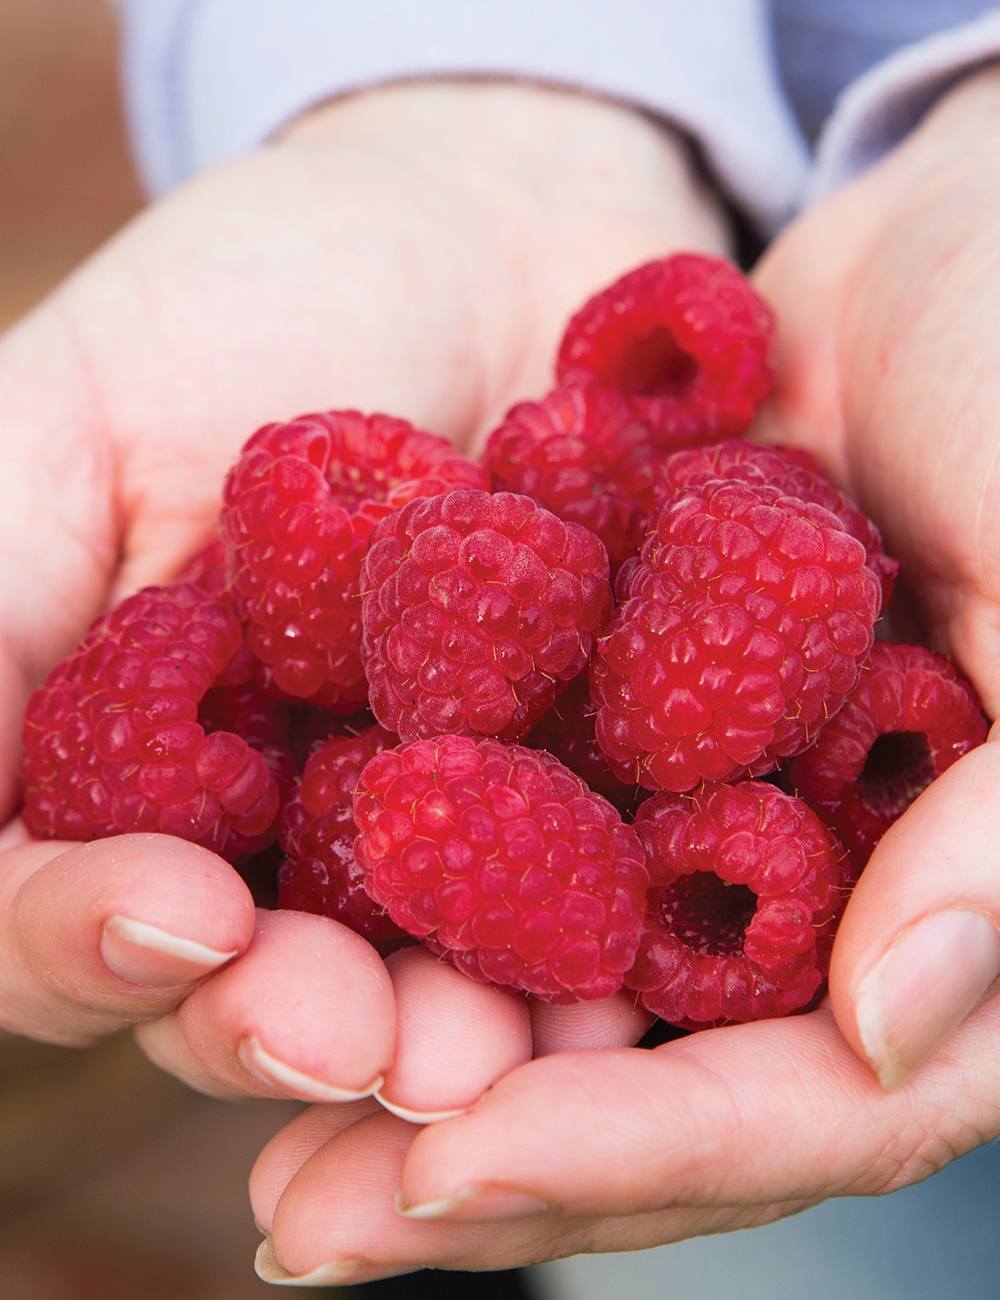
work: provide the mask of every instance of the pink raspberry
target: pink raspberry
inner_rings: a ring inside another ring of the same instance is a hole
[[[552,705],[558,686],[583,671],[591,652],[594,632],[607,620],[611,607],[607,555],[594,535],[578,524],[564,523],[523,495],[464,490],[413,502],[377,525],[362,573],[364,636],[363,651],[373,713],[383,725],[407,741],[449,733],[477,733],[521,740]]]
[[[531,732],[525,742],[528,748],[545,750],[586,783],[589,788],[607,799],[624,815],[633,813],[646,794],[636,785],[624,785],[612,772],[606,756],[596,741],[595,726],[596,709],[591,702],[588,676],[583,674],[572,680],[558,696],[551,710]]]
[[[363,768],[377,754],[398,744],[398,738],[376,724],[354,737],[347,736],[330,739],[309,758],[297,789],[283,806],[279,821],[281,844],[288,857],[278,872],[279,904],[283,908],[314,913],[333,918],[371,941],[384,955],[407,937],[369,897],[364,888],[364,874],[355,860],[353,847],[357,832],[353,809],[353,795]]]
[[[768,360],[773,334],[773,314],[744,276],[728,262],[700,254],[684,253],[640,266],[591,299],[569,322],[558,352],[556,371],[559,384],[595,381],[602,387],[617,390],[630,399],[639,417],[673,448],[741,434],[771,387],[774,375]]]
[[[988,726],[976,694],[948,659],[922,647],[876,642],[857,683],[838,714],[821,729],[816,745],[795,759],[789,773],[794,787],[834,830],[850,852],[856,871],[862,870],[879,839],[925,788],[961,757],[984,741]]]
[[[370,896],[387,907],[394,921],[473,979],[516,987],[557,1004],[604,998],[616,992],[633,961],[639,940],[648,876],[638,838],[608,803],[549,755],[496,741],[451,736],[404,745],[375,757],[364,770],[355,796],[355,818],[361,832],[354,847]]]
[[[249,440],[227,479],[220,526],[228,548],[230,573],[250,652],[271,670],[275,692],[348,713],[365,704],[366,688],[360,657],[361,624],[358,576],[372,530],[380,519],[414,498],[434,495],[456,486],[485,486],[485,471],[455,452],[449,443],[393,417],[346,411],[306,415],[290,423],[266,425]]]
[[[199,843],[232,860],[259,847],[271,831],[278,811],[278,789],[264,757],[238,736],[221,729],[208,735],[198,721],[199,703],[240,646],[240,629],[231,609],[189,583],[143,590],[94,623],[77,651],[61,662],[29,700],[24,723],[24,822],[36,837],[87,840],[128,832],[163,832]]]
[[[640,560],[629,562],[618,577],[623,603],[597,647],[591,671],[597,738],[618,778],[654,789],[691,790],[702,780],[723,781],[764,774],[813,742],[820,726],[839,709],[871,647],[880,604],[880,584],[865,562],[865,550],[829,511],[784,495],[777,488],[723,480],[679,491],[654,514]]]
[[[701,486],[718,478],[777,487],[785,494],[823,507],[838,517],[847,532],[865,546],[868,565],[881,582],[883,608],[889,603],[899,562],[885,554],[881,535],[875,524],[826,478],[814,457],[804,449],[758,446],[743,439],[731,440],[676,452],[662,463],[656,489],[657,500],[662,501],[683,487]]]
[[[689,794],[658,793],[642,805],[633,826],[646,850],[651,879],[646,923],[636,962],[626,976],[626,986],[640,993],[643,1006],[668,1022],[688,1028],[782,1016],[809,1004],[827,974],[832,933],[853,879],[846,868],[844,851],[805,804],[762,782],[747,782],[733,787],[708,784]]]
[[[527,495],[562,519],[584,525],[602,540],[614,568],[639,551],[652,501],[650,496],[664,452],[650,430],[636,415],[630,403],[616,393],[592,385],[573,384],[557,389],[540,402],[523,402],[513,407],[490,437],[483,454],[483,463],[491,473],[495,488]]]

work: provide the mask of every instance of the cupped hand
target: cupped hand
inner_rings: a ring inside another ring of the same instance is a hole
[[[835,948],[829,1000],[808,1015],[700,1033],[651,1050],[575,1051],[539,1058],[508,1073],[468,1113],[419,1129],[384,1114],[311,1110],[264,1149],[251,1182],[256,1215],[269,1234],[261,1253],[260,1272],[276,1281],[356,1281],[422,1266],[496,1268],[578,1252],[631,1249],[769,1221],[834,1195],[878,1195],[919,1180],[1000,1131],[1000,1000],[989,1000],[1000,981],[1000,748],[993,741],[961,760],[920,797],[880,843],[848,907]],[[1000,74],[989,68],[953,90],[890,158],[798,220],[770,249],[756,277],[779,320],[778,387],[755,432],[761,439],[807,446],[882,527],[889,552],[900,558],[903,607],[893,615],[955,658],[977,687],[991,719],[1000,711],[1000,218]]]
[[[677,137],[628,110],[578,96],[517,85],[428,84],[384,89],[327,106],[292,125],[281,141],[196,180],[139,217],[0,341],[0,450],[6,474],[0,545],[0,818],[14,812],[20,718],[27,695],[102,610],[144,585],[170,579],[211,534],[226,470],[257,425],[310,410],[352,407],[390,412],[472,448],[511,402],[545,391],[562,323],[588,292],[638,262],[685,246],[723,253],[726,227]],[[232,868],[204,850],[160,836],[127,836],[86,845],[28,843],[13,822],[0,841],[0,1026],[52,1041],[77,1045],[134,1022],[153,1059],[205,1091],[334,1101],[378,1091],[403,1114],[454,1112],[530,1051],[525,1004],[512,996],[466,987],[402,954],[389,972],[366,943],[324,917],[254,912],[249,891]],[[437,1001],[454,1012],[453,1042],[432,1041],[427,1006]]]

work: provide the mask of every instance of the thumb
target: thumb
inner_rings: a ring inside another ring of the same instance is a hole
[[[969,753],[929,787],[880,841],[849,903],[838,934],[830,975],[831,998],[839,1027],[856,1052],[869,1061],[886,1090],[899,1088],[942,1047],[955,1029],[1000,987],[1000,804],[995,797],[1000,784],[1000,746],[994,740]]]

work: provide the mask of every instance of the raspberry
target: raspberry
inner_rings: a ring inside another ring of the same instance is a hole
[[[639,840],[609,804],[549,755],[496,741],[450,736],[404,745],[375,757],[364,770],[355,796],[355,817],[361,832],[354,847],[371,896],[386,906],[393,920],[472,979],[517,987],[555,1004],[606,998],[620,987],[638,946],[648,877]]]
[[[662,455],[648,427],[637,418],[630,404],[618,395],[595,386],[574,384],[553,391],[541,403],[523,402],[510,409],[501,425],[491,434],[483,455],[483,463],[491,473],[494,488],[527,495],[563,520],[577,522],[594,532],[605,546],[613,569],[639,550],[652,502],[645,499],[656,480]]]
[[[556,369],[558,383],[595,381],[628,397],[641,419],[674,448],[741,434],[772,385],[773,373],[768,361],[773,332],[773,314],[746,279],[729,262],[687,252],[640,266],[588,301],[570,321],[559,348]]]
[[[467,490],[413,502],[377,525],[362,573],[364,637],[363,656],[369,682],[371,709],[382,724],[406,741],[449,733],[481,733],[521,740],[552,705],[558,685],[582,672],[590,655],[594,631],[606,621],[611,608],[607,555],[596,537],[581,525],[564,523],[525,496]]]
[[[364,890],[364,874],[355,861],[353,846],[357,833],[353,810],[353,793],[364,766],[377,754],[398,744],[398,738],[376,724],[355,737],[337,737],[326,742],[307,761],[299,787],[283,806],[279,821],[281,844],[288,858],[278,872],[279,903],[282,908],[309,912],[331,917],[368,939],[385,954],[407,937],[371,899]]]
[[[949,660],[922,647],[878,642],[839,714],[824,726],[815,745],[795,759],[789,772],[794,787],[840,837],[859,872],[883,834],[927,786],[962,756],[984,741],[988,726],[973,688],[959,676]]]
[[[899,567],[898,561],[885,554],[881,535],[876,525],[825,477],[817,461],[803,449],[757,446],[743,439],[732,439],[720,443],[676,452],[663,462],[656,488],[657,499],[662,501],[683,487],[702,485],[718,478],[775,486],[786,494],[823,507],[835,515],[849,534],[859,540],[866,549],[867,563],[881,583],[883,609],[891,597],[895,577]]]
[[[448,442],[392,417],[347,411],[306,415],[290,423],[266,425],[249,440],[226,481],[221,526],[228,550],[230,573],[249,649],[273,674],[270,690],[349,713],[364,704],[367,693],[360,658],[361,625],[358,575],[372,529],[379,520],[413,498],[434,495],[455,486],[484,486],[485,471],[455,452]]]
[[[594,722],[596,711],[591,702],[587,674],[580,674],[558,695],[552,709],[532,731],[525,742],[529,748],[545,750],[585,782],[591,790],[604,796],[624,815],[633,813],[645,795],[637,785],[624,785],[612,772],[606,756],[597,743]]]
[[[879,583],[865,563],[864,549],[829,511],[782,494],[777,488],[722,479],[676,492],[652,518],[640,560],[625,565],[618,579],[624,602],[597,648],[591,671],[597,738],[619,779],[666,790],[689,791],[702,780],[724,781],[762,775],[812,743],[820,726],[839,709],[871,647],[880,603]]]
[[[828,968],[831,935],[853,878],[845,866],[844,851],[805,804],[780,792],[770,784],[752,781],[733,787],[708,784],[690,794],[660,793],[642,805],[633,826],[646,850],[651,880],[646,923],[636,962],[626,976],[626,986],[640,993],[643,1006],[670,1023],[690,1028],[780,1016],[808,1005],[821,986]]]
[[[278,811],[278,790],[264,757],[236,735],[221,729],[207,736],[197,720],[199,703],[240,645],[239,625],[230,608],[188,583],[144,589],[95,622],[76,652],[61,662],[29,700],[24,723],[24,822],[36,837],[87,840],[128,832],[162,832],[193,841],[234,860],[269,835]]]

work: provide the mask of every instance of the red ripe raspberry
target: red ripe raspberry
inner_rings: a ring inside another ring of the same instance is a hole
[[[481,733],[521,740],[553,704],[557,686],[583,671],[592,649],[593,635],[611,613],[607,555],[596,537],[580,525],[562,522],[525,496],[458,491],[443,496],[413,502],[377,525],[362,573],[364,637],[363,656],[369,682],[371,708],[381,723],[407,741],[449,733]]]
[[[865,546],[868,565],[878,578],[882,587],[883,609],[891,597],[899,562],[885,554],[881,535],[876,525],[825,477],[817,461],[803,449],[757,446],[743,439],[731,439],[723,442],[676,452],[663,462],[656,490],[657,500],[662,501],[683,487],[703,485],[716,479],[728,479],[777,487],[785,494],[824,507],[838,518],[847,532]]]
[[[483,463],[492,475],[494,487],[528,496],[563,520],[577,522],[596,534],[605,546],[613,569],[639,551],[652,502],[648,500],[663,454],[649,428],[638,419],[630,403],[617,394],[593,385],[575,384],[554,390],[541,403],[525,402],[514,406],[491,436],[483,454]]]
[[[773,372],[768,362],[773,333],[773,314],[743,275],[728,262],[699,254],[685,253],[642,265],[588,301],[569,323],[558,352],[556,371],[558,383],[593,381],[627,395],[640,417],[674,448],[737,435],[744,430],[773,383]]]
[[[282,809],[279,822],[281,844],[288,858],[278,872],[279,902],[282,908],[309,912],[333,918],[368,939],[385,954],[407,937],[364,890],[364,874],[355,861],[353,846],[357,833],[353,809],[353,795],[363,768],[377,754],[398,744],[398,738],[376,725],[354,737],[337,737],[326,742],[307,761],[300,784]]]
[[[789,773],[794,787],[841,838],[859,873],[882,835],[925,788],[961,757],[984,741],[988,726],[973,688],[959,677],[951,661],[922,647],[877,642],[856,686],[837,715],[823,727],[814,746],[794,760]]]
[[[878,581],[866,565],[864,549],[828,510],[788,497],[772,487],[718,480],[676,493],[652,518],[641,558],[624,567],[618,582],[625,601],[598,645],[591,671],[597,738],[619,779],[666,790],[691,790],[702,780],[722,781],[764,774],[812,743],[820,726],[839,709],[871,647],[881,599]]]
[[[197,842],[233,860],[269,834],[278,812],[278,790],[264,757],[236,735],[221,729],[207,736],[197,720],[199,702],[240,645],[239,625],[231,609],[187,583],[163,588],[146,588],[97,620],[76,652],[61,662],[27,704],[24,727],[24,823],[36,837],[89,840],[122,833],[159,831]]]
[[[639,992],[644,1007],[668,1022],[690,1028],[780,1016],[808,1005],[821,986],[828,969],[831,934],[853,879],[844,866],[844,851],[805,804],[760,781],[731,786],[707,785],[688,795],[660,793],[643,804],[633,825],[646,850],[651,879],[646,923],[636,962],[626,976],[626,986]]]
[[[272,673],[275,692],[349,713],[364,704],[367,692],[359,654],[361,634],[358,576],[372,530],[379,520],[413,498],[434,495],[455,486],[485,486],[485,471],[455,452],[448,442],[388,416],[344,411],[303,416],[291,423],[267,425],[250,438],[226,482],[221,527],[229,551],[229,567],[249,649]]]
[[[530,734],[525,743],[529,748],[545,750],[586,783],[591,790],[604,796],[623,814],[632,814],[645,795],[637,785],[624,785],[612,772],[605,754],[597,743],[594,725],[596,710],[591,701],[588,676],[581,673],[558,695],[552,709]]]
[[[549,755],[494,741],[452,736],[400,746],[373,759],[363,772],[355,797],[355,816],[360,832],[354,851],[367,876],[366,889],[400,925],[472,979],[515,987],[557,1004],[606,998],[620,987],[638,946],[648,877],[639,840],[610,805]]]

